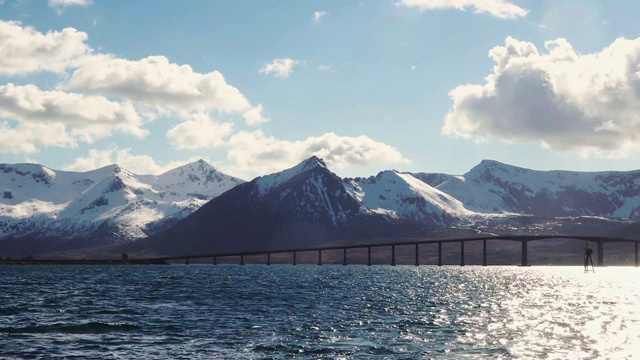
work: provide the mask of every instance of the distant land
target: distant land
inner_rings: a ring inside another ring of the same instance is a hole
[[[256,178],[248,182],[221,173],[202,160],[156,176],[134,174],[115,165],[85,173],[57,171],[35,164],[0,165],[0,256],[73,257],[78,258],[119,257],[123,251],[133,256],[180,255],[229,251],[260,251],[331,244],[371,243],[411,238],[418,239],[452,237],[479,234],[580,234],[638,238],[638,222],[640,207],[640,171],[573,172],[569,171],[537,171],[485,160],[463,175],[431,173],[408,173],[389,169],[367,178],[340,178],[330,170],[320,158],[312,157],[289,169]],[[583,247],[575,242],[558,241],[537,247],[541,251],[558,252],[557,244],[565,244],[565,250]],[[631,251],[620,245],[614,253],[623,260]]]

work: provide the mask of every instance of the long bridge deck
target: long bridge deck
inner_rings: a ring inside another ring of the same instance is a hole
[[[213,264],[217,264],[218,258],[229,257],[239,257],[239,264],[245,265],[245,256],[257,256],[262,255],[266,256],[266,264],[271,265],[271,254],[291,253],[292,265],[297,265],[297,253],[318,252],[318,264],[322,266],[322,251],[328,251],[343,250],[342,264],[347,266],[347,251],[353,249],[367,249],[367,265],[372,265],[371,248],[391,247],[391,254],[390,265],[396,265],[396,246],[415,246],[415,266],[420,265],[419,252],[420,245],[431,244],[438,244],[438,266],[443,266],[442,243],[460,243],[460,265],[465,266],[465,243],[479,241],[483,243],[482,265],[487,267],[487,241],[494,240],[503,240],[521,242],[521,266],[529,266],[528,257],[528,242],[551,239],[574,239],[597,243],[597,266],[604,266],[604,243],[621,242],[635,243],[635,267],[639,266],[639,254],[638,250],[640,239],[633,239],[613,237],[568,235],[499,235],[458,238],[429,239],[409,241],[364,244],[323,246],[317,247],[280,249],[264,251],[228,252],[172,256],[143,259],[139,259],[145,261],[158,261],[169,262],[182,260],[188,263],[190,259],[203,259],[208,258],[213,259]]]

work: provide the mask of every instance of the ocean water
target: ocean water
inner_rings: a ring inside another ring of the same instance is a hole
[[[0,359],[258,359],[318,358],[353,359],[640,359],[640,268],[597,268],[595,273],[584,274],[581,267],[530,267],[385,266],[245,265],[173,265],[169,266],[0,266]]]

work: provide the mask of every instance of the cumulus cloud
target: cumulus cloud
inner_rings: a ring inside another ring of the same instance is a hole
[[[545,42],[545,52],[540,52],[534,44],[507,37],[505,45],[493,48],[488,55],[497,63],[483,85],[461,85],[449,92],[453,102],[453,109],[447,114],[442,131],[446,135],[482,141],[494,138],[515,142],[542,142],[543,146],[562,152],[574,152],[586,157],[623,157],[631,151],[640,148],[640,140],[637,135],[640,131],[640,38],[634,40],[618,39],[600,52],[582,55],[575,52],[570,43],[565,38]]]
[[[190,149],[211,148],[220,146],[224,144],[224,139],[232,133],[233,129],[233,124],[228,122],[217,122],[213,120],[206,114],[194,114],[192,119],[181,123],[167,132],[167,136],[175,147],[179,149]]]
[[[91,0],[49,0],[48,5],[51,7],[59,7],[78,6],[87,6],[91,4]]]
[[[245,112],[252,108],[251,104],[238,89],[227,83],[223,75],[217,71],[204,74],[196,72],[188,65],[179,65],[171,62],[164,56],[152,56],[136,61],[127,60],[105,55],[87,57],[62,88],[78,89],[91,94],[97,94],[107,96],[116,96],[153,106],[167,108],[179,111],[204,111],[215,110],[225,112]]]
[[[259,105],[249,110],[243,114],[243,116],[247,124],[248,125],[253,126],[261,124],[270,121],[263,113],[263,107],[260,103]]]
[[[73,28],[66,28],[61,31],[51,31],[44,34],[31,27],[26,27],[17,21],[0,21],[0,74],[11,75],[21,75],[33,72],[45,71],[59,73],[63,72],[78,58],[90,52],[90,48],[85,43],[88,37],[86,33],[77,30]]]
[[[212,121],[210,116],[231,115],[233,121],[243,119],[248,126],[255,126],[268,121],[262,105],[253,106],[237,88],[229,84],[220,72],[198,73],[189,66],[172,63],[164,56],[151,56],[137,61],[118,58],[112,55],[96,53],[86,44],[87,34],[70,28],[57,32],[42,33],[19,22],[0,21],[0,75],[24,75],[36,72],[52,72],[65,75],[66,79],[52,91],[44,91],[33,85],[0,84],[0,126],[4,131],[2,138],[7,139],[0,147],[0,152],[33,152],[44,146],[77,146],[78,142],[92,143],[97,139],[109,136],[118,131],[138,137],[146,136],[148,132],[142,125],[161,116],[177,118],[183,121],[166,134],[174,146],[183,149],[209,148],[221,145],[233,129],[232,123]],[[47,124],[58,131],[57,141],[37,139],[47,137],[46,127],[39,124]],[[52,6],[80,5],[89,2],[51,1]],[[23,139],[21,145],[11,139]]]
[[[162,164],[156,162],[150,155],[139,155],[133,154],[131,148],[118,149],[115,145],[103,150],[95,149],[91,149],[87,156],[76,158],[74,162],[63,169],[69,171],[87,171],[92,170],[106,166],[116,164],[136,174],[145,175],[149,174],[154,175],[158,175],[190,162],[198,160],[196,157],[185,161],[173,161]]]
[[[396,5],[407,7],[415,7],[424,10],[447,9],[455,9],[463,11],[470,7],[476,13],[485,13],[497,18],[506,19],[512,19],[527,16],[528,10],[520,7],[508,1],[502,0],[402,0]]]
[[[313,15],[313,21],[317,23],[318,22],[325,16],[329,13],[325,11],[315,11]]]
[[[47,126],[37,126],[33,124],[48,124],[58,128],[63,127],[67,129],[69,136],[75,139],[87,142],[110,135],[114,130],[140,137],[144,137],[148,133],[141,128],[141,120],[133,107],[130,103],[120,103],[107,100],[106,98],[58,91],[43,91],[33,85],[19,86],[11,83],[0,86],[0,118],[14,119],[20,125],[10,129],[14,132],[25,131],[24,139],[32,139],[33,134],[37,132],[43,137],[53,136],[48,133]],[[56,142],[30,141],[31,146],[38,144],[49,145],[71,145],[69,141]],[[5,129],[9,126],[5,121]]]
[[[373,140],[366,136],[350,137],[327,133],[317,137],[310,137],[301,141],[294,141],[282,140],[267,136],[260,130],[252,132],[240,132],[232,136],[229,140],[228,160],[233,164],[231,171],[247,178],[281,170],[292,166],[313,155],[323,158],[328,166],[340,169],[352,165],[366,165],[376,163],[406,163],[407,161],[397,149],[383,143]]]
[[[40,147],[56,146],[57,147],[73,147],[77,145],[77,141],[68,133],[66,127],[61,123],[45,124],[47,123],[24,123],[18,124],[15,128],[6,122],[0,122],[0,153],[36,153]]]
[[[278,59],[273,59],[270,63],[266,64],[260,69],[260,73],[267,75],[272,75],[278,77],[289,77],[293,71],[294,66],[298,65],[302,63],[301,61],[295,60],[288,58],[280,58]]]

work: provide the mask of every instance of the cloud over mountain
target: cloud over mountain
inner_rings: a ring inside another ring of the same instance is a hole
[[[333,133],[328,133],[315,137],[309,137],[303,140],[295,141],[283,140],[268,136],[258,130],[253,132],[242,131],[232,136],[229,140],[228,158],[233,165],[233,173],[243,175],[247,177],[271,172],[291,166],[305,159],[315,155],[324,159],[328,165],[338,168],[343,168],[349,165],[366,165],[374,163],[405,163],[409,160],[404,158],[398,150],[393,147],[374,140],[364,135],[356,137],[340,136]]]
[[[51,145],[73,145],[77,141],[93,142],[96,138],[100,138],[110,135],[114,129],[139,137],[146,136],[146,131],[141,128],[141,120],[131,104],[114,102],[101,97],[58,91],[43,91],[33,85],[18,86],[11,83],[0,86],[0,117],[16,119],[20,125],[12,130],[18,133],[18,138],[22,137],[21,141],[30,142],[32,147],[45,143],[27,135],[20,137],[21,130],[42,131],[38,136],[50,137],[52,135],[48,129],[37,126],[37,124],[52,124],[54,129],[60,130],[58,136],[72,140],[56,143],[47,143]],[[5,123],[4,127],[9,128]]]
[[[181,123],[172,128],[167,135],[173,145],[179,149],[197,149],[218,147],[224,144],[225,138],[231,134],[233,130],[233,124],[229,122],[218,122],[212,119],[208,116],[204,114],[195,114],[192,119]]]
[[[114,164],[118,164],[138,174],[149,174],[158,175],[184,164],[184,161],[174,161],[167,163],[157,163],[152,156],[146,155],[134,154],[131,148],[119,148],[114,145],[102,150],[96,149],[91,149],[87,155],[76,158],[73,163],[64,167],[65,171],[88,171]],[[186,162],[193,162],[199,159],[194,157]]]
[[[259,131],[248,133],[247,127],[256,127],[271,120],[262,104],[252,104],[242,91],[228,82],[220,71],[199,72],[187,64],[179,64],[160,54],[133,60],[102,52],[89,46],[87,33],[71,28],[55,31],[42,32],[16,21],[0,21],[0,75],[6,82],[0,85],[0,153],[22,154],[35,153],[46,147],[74,148],[119,134],[141,138],[150,134],[164,136],[161,140],[173,149],[190,151],[217,148],[230,162],[229,167],[251,175],[293,164],[311,155],[322,156],[339,168],[352,164],[406,162],[397,149],[364,136],[346,137],[329,133],[299,141],[283,140]],[[67,168],[88,170],[92,166],[100,166],[114,158],[115,150],[102,148],[87,149]],[[288,77],[302,61],[282,57],[266,64],[259,72],[278,77]],[[137,155],[140,170],[161,168],[149,155]],[[88,1],[50,1],[51,6],[62,8],[73,5],[88,5]],[[168,124],[148,125],[161,121],[172,121]],[[39,82],[40,77],[46,79],[46,83]],[[132,145],[120,146],[127,149]]]
[[[577,54],[566,39],[558,39],[545,42],[545,52],[539,51],[534,44],[508,37],[504,46],[496,46],[488,53],[496,63],[491,74],[487,75],[485,84],[471,84],[458,86],[450,92],[454,108],[447,114],[442,131],[446,135],[483,141],[494,138],[514,142],[541,142],[544,146],[560,152],[574,152],[586,157],[623,157],[631,151],[640,148],[640,140],[636,135],[640,129],[640,67],[640,39],[618,39],[602,51],[590,54]]]

